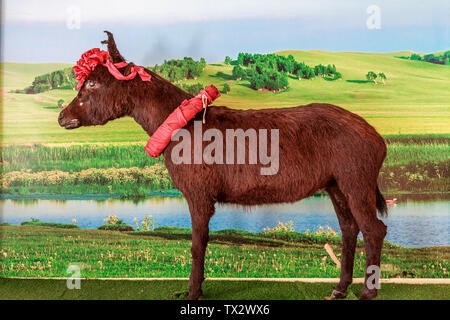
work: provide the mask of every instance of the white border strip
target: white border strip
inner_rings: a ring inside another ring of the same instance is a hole
[[[293,282],[316,283],[339,283],[339,278],[206,278],[205,281],[250,281],[273,282]],[[426,284],[450,284],[450,279],[442,278],[394,278],[386,279],[381,278],[379,282],[386,284],[419,284],[417,285]],[[130,281],[186,281],[190,278],[183,278],[178,278],[80,278],[80,280],[123,281],[121,280]],[[30,280],[67,280],[67,277],[2,277],[0,280],[7,279]],[[364,283],[364,278],[354,278],[352,283]]]

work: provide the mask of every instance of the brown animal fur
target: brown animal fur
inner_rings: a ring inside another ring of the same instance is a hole
[[[377,216],[377,207],[381,214],[386,213],[386,204],[377,186],[377,176],[387,153],[384,139],[361,117],[334,105],[321,103],[289,108],[254,110],[236,110],[221,106],[208,107],[206,123],[202,129],[217,128],[225,134],[225,129],[279,129],[279,172],[274,175],[260,175],[261,165],[237,164],[173,164],[170,154],[177,142],[171,142],[164,151],[166,166],[177,188],[182,192],[188,203],[192,222],[192,264],[188,299],[198,299],[201,295],[201,285],[204,278],[204,257],[208,240],[209,222],[214,213],[214,203],[234,203],[244,205],[256,205],[270,203],[295,202],[311,195],[318,190],[325,189],[329,194],[338,217],[343,238],[341,276],[334,292],[334,298],[343,297],[352,280],[354,256],[357,236],[360,230],[364,238],[366,254],[366,267],[372,265],[379,266],[382,245],[387,228]],[[184,100],[193,97],[148,69],[152,77],[151,82],[142,82],[139,77],[129,81],[118,81],[102,66],[98,66],[86,79],[95,81],[95,86],[89,87],[85,83],[75,99],[60,113],[59,124],[69,129],[81,126],[102,125],[111,120],[125,116],[133,117],[150,136],[173,110]],[[114,62],[122,61],[111,34],[107,46],[113,49],[110,53]],[[365,286],[360,299],[371,299],[377,295],[377,289],[369,289]],[[193,134],[193,120],[184,127]],[[197,114],[196,120],[201,120],[201,114]],[[121,71],[127,75],[127,67]],[[208,144],[203,141],[203,148]]]

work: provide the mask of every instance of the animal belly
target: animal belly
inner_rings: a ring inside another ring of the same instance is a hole
[[[219,202],[240,204],[245,205],[252,205],[278,203],[295,202],[307,197],[313,195],[316,190],[320,188],[316,184],[306,183],[295,179],[286,180],[288,179],[269,183],[262,183],[255,185],[247,185],[243,183],[238,183],[234,184],[228,188],[219,197]]]

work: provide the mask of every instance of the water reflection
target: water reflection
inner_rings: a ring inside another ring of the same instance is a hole
[[[191,227],[187,202],[181,197],[166,197],[161,196],[137,200],[107,199],[16,199],[1,200],[1,221],[19,225],[23,221],[37,218],[42,221],[70,223],[74,217],[81,228],[97,228],[109,214],[113,213],[130,225],[134,225],[133,218],[137,217],[141,221],[145,214],[152,214],[158,226],[168,226]],[[328,197],[312,197],[293,204],[268,205],[246,208],[234,205],[216,205],[216,213],[212,219],[210,225],[211,230],[230,229],[241,229],[253,232],[261,232],[267,226],[272,227],[276,225],[278,221],[286,222],[292,220],[294,224],[294,228],[299,231],[312,230],[317,230],[318,226],[331,226],[334,230],[339,230],[338,222],[331,203]],[[387,239],[394,243],[406,246],[450,245],[449,235],[450,227],[449,202],[446,195],[421,195],[395,196],[399,203],[395,206],[389,206],[390,212],[385,222],[388,227]]]

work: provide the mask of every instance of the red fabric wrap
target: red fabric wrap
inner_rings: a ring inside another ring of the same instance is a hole
[[[172,137],[176,132],[187,124],[189,120],[195,117],[197,113],[203,109],[202,95],[206,96],[207,100],[207,105],[211,104],[214,100],[220,96],[219,92],[214,85],[211,85],[206,88],[201,90],[197,96],[189,100],[184,100],[166,119],[158,128],[150,138],[145,148],[146,153],[152,157],[159,157],[163,151],[170,142]]]
[[[114,64],[108,59],[109,55],[106,51],[102,51],[98,48],[94,48],[82,54],[81,58],[73,68],[75,72],[75,77],[78,81],[77,90],[81,88],[86,78],[95,68],[98,64],[106,66],[111,74],[118,80],[130,80],[134,78],[138,73],[143,81],[151,81],[151,76],[147,73],[143,67],[138,66],[134,65],[131,67],[131,71],[129,75],[125,76],[121,74],[118,68],[122,68],[128,65],[128,63],[124,61],[119,63]]]

